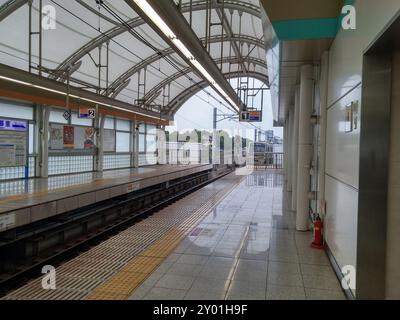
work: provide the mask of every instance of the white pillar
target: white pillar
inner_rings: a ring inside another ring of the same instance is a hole
[[[288,192],[292,192],[293,186],[292,188],[293,182],[293,172],[292,168],[293,158],[292,152],[293,138],[294,113],[293,106],[290,106],[289,112],[288,115],[288,138],[287,151],[288,171],[288,177],[287,190]]]
[[[298,173],[297,182],[296,229],[300,231],[305,231],[309,230],[309,201],[308,197],[310,186],[310,163],[312,155],[312,131],[310,119],[311,119],[313,98],[313,86],[314,82],[313,77],[313,65],[306,65],[301,67],[300,94],[299,136],[298,145]]]
[[[327,119],[327,107],[328,83],[329,61],[329,52],[327,51],[322,54],[321,60],[321,66],[320,89],[320,99],[321,103],[320,110],[320,152],[319,161],[318,184],[319,188],[318,197],[318,204],[317,210],[320,215],[323,211],[322,205],[325,200],[325,177],[326,155],[326,141]]]
[[[291,209],[296,212],[297,192],[297,187],[298,155],[298,141],[299,127],[300,105],[300,86],[296,86],[295,96],[294,115],[293,135],[292,154],[292,198]]]

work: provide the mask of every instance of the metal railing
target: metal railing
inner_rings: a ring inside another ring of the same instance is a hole
[[[254,156],[254,166],[257,167],[262,167],[266,169],[284,169],[284,153],[255,153]]]

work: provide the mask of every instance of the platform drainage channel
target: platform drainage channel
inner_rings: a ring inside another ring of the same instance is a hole
[[[41,284],[42,278],[38,278],[5,296],[1,299],[22,299],[43,300],[47,299],[62,300],[98,299],[111,300],[115,299],[120,300],[128,299],[134,291],[162,262],[175,248],[186,235],[235,187],[242,181],[243,177],[231,174],[205,187],[200,189],[126,229],[84,252],[69,261],[58,266],[56,270],[57,280],[57,290],[43,290]]]

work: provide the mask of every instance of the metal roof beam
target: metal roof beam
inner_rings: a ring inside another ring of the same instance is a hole
[[[172,100],[167,106],[169,110],[167,112],[170,117],[174,117],[175,113],[179,110],[182,105],[188,101],[191,97],[195,95],[200,91],[207,87],[209,85],[204,81],[200,81],[202,82],[197,83],[185,90]],[[268,82],[269,82],[267,74],[251,71],[250,71],[245,75],[259,80],[268,86]],[[230,73],[226,73],[224,74],[227,79],[235,78],[238,76],[237,72],[232,72]]]
[[[10,15],[28,2],[28,0],[9,0],[0,7],[0,22],[6,18]]]
[[[205,49],[196,34],[192,29],[173,1],[146,0],[152,8],[163,22],[167,25],[180,42],[190,53],[184,53],[169,36],[165,34],[159,28],[133,0],[125,0],[126,3],[147,21],[148,25],[158,33],[171,47],[175,48],[176,53],[180,55],[182,59],[187,62],[200,77],[207,80],[207,76],[192,64],[192,59],[199,63],[204,70],[210,75],[215,83],[210,84],[218,91],[222,90],[222,96],[231,106],[233,110],[237,112],[243,108],[244,104],[224,76],[210,55]],[[192,54],[192,57],[187,56]]]
[[[150,90],[142,100],[147,101],[151,99],[151,97],[157,96],[156,95],[156,93],[161,90],[169,84],[174,81],[187,74],[188,74],[193,71],[190,67],[189,67],[185,69],[172,75],[158,84],[151,90]],[[251,63],[261,66],[267,69],[267,65],[265,61],[260,59],[257,59],[252,57],[248,57],[245,61]],[[218,63],[237,63],[237,58],[233,57],[227,57],[225,58],[216,60],[215,62]],[[245,74],[236,71],[231,73],[235,73],[237,77],[243,75],[241,76],[245,76]]]
[[[175,52],[172,48],[168,48],[163,51],[161,55],[157,53],[147,58],[141,62],[137,64],[122,74],[110,85],[108,91],[111,97],[115,98],[119,93],[115,93],[115,88],[119,86],[121,82],[123,82],[130,78],[135,74],[149,65],[161,59],[174,53]],[[244,36],[243,35],[239,37],[234,35],[233,37],[224,37],[224,42],[233,40],[242,43],[249,43],[264,49],[264,42],[261,40],[254,37]],[[221,42],[221,36],[215,36],[210,38],[210,43],[216,43]],[[201,41],[206,38],[202,38]]]
[[[223,28],[225,32],[231,40],[231,45],[233,49],[234,52],[239,60],[242,67],[242,70],[246,72],[248,71],[246,66],[244,62],[243,63],[243,58],[241,54],[241,51],[239,47],[236,42],[237,41],[233,41],[233,32],[229,22],[224,11],[222,7],[217,1],[218,0],[213,0],[214,5],[218,16],[222,24]]]
[[[86,54],[97,48],[101,45],[127,31],[123,25],[118,25],[103,33],[93,39],[77,50],[73,54],[63,61],[57,69],[64,69],[70,65],[75,63],[82,59]],[[261,18],[261,11],[259,7],[242,1],[232,0],[225,0],[225,8],[232,10],[240,10],[251,15]],[[184,13],[191,11],[189,10],[196,11],[206,10],[206,1],[202,0],[200,1],[194,1],[191,8],[189,3],[184,4],[181,8],[181,12]],[[136,28],[146,23],[141,17],[137,17],[127,22],[128,25],[133,28]],[[21,0],[26,2],[28,0]]]

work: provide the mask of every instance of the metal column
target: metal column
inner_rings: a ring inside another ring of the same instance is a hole
[[[314,82],[313,75],[313,65],[305,65],[301,67],[300,96],[299,134],[298,149],[298,165],[297,188],[297,197],[296,229],[299,231],[305,231],[309,230],[309,200],[308,196],[310,187],[310,165],[312,153],[312,132],[310,118],[311,120],[313,97],[313,86]]]
[[[104,143],[103,139],[104,135],[104,130],[105,116],[100,116],[100,114],[96,114],[95,124],[95,128],[97,144],[96,150],[95,161],[95,166],[94,171],[99,172],[103,172],[104,168]]]
[[[39,177],[44,178],[48,178],[48,151],[49,145],[48,147],[49,135],[49,122],[50,108],[46,106],[41,105],[37,105],[37,115],[38,137],[38,143],[39,141],[37,168],[36,173]]]
[[[133,138],[134,141],[133,146],[133,166],[136,170],[139,166],[139,123],[136,121],[134,121],[134,125]]]

